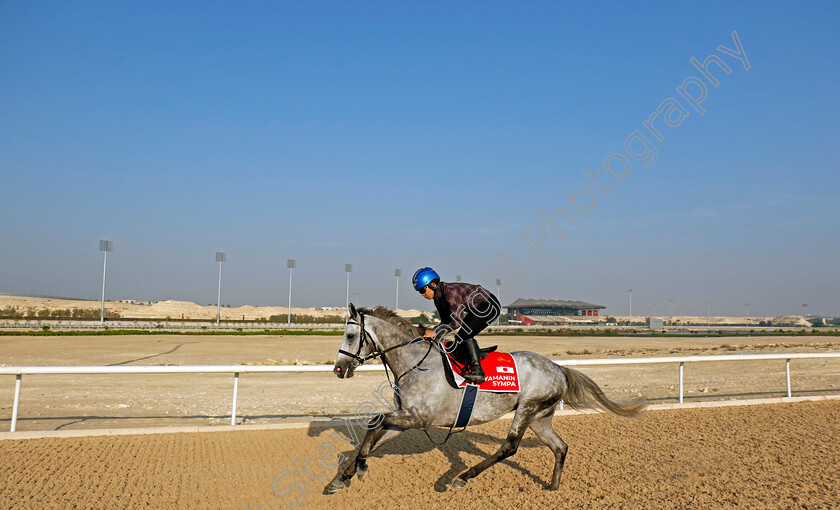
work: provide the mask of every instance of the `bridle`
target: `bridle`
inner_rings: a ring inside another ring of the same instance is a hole
[[[339,349],[339,353],[357,360],[362,366],[367,360],[374,359],[384,354],[369,335],[364,325],[364,314],[359,313],[359,322],[352,319],[348,320],[347,324],[353,324],[359,326],[359,343],[356,353],[351,353],[342,349]],[[363,347],[366,343],[370,343],[372,346],[371,354],[364,357],[360,356]]]
[[[369,360],[381,357],[388,352],[410,345],[416,342],[418,338],[381,350],[365,328],[363,313],[358,313],[359,320],[349,319],[347,324],[353,324],[359,326],[359,346],[354,354],[339,348],[339,354],[343,354],[358,361],[360,366]],[[387,377],[390,385],[396,389],[399,381],[402,377],[416,369],[427,372],[428,368],[419,367],[429,355],[435,346],[439,352],[443,352],[442,349],[433,338],[420,337],[419,340],[428,342],[429,346],[426,353],[419,362],[402,374],[394,377],[393,383],[389,374],[389,365],[383,361]],[[439,446],[445,444],[453,433],[453,428],[451,427],[445,439],[442,443],[438,443],[432,439],[427,430],[423,430],[432,443]],[[364,345],[369,342],[372,347],[370,355],[362,357],[361,352]],[[402,409],[400,392],[395,390],[394,395],[396,407]],[[460,432],[466,429],[466,427],[460,431],[455,432]]]
[[[353,324],[359,326],[359,338],[358,347],[355,354],[339,348],[339,354],[343,354],[359,362],[359,366],[363,365],[366,361],[384,356],[388,352],[410,345],[416,342],[419,338],[414,338],[406,342],[385,349],[381,349],[366,330],[364,322],[364,313],[358,313],[359,320],[349,319],[347,324]],[[411,368],[399,376],[395,376],[394,385],[405,375],[413,370],[418,368],[424,371],[428,370],[419,367],[428,356],[434,344],[434,340],[427,338],[423,338],[420,340],[429,342],[429,349],[422,359]],[[371,353],[363,357],[361,354],[363,347],[366,343],[370,343],[372,347]],[[387,368],[391,368],[386,363],[382,363],[386,366],[386,375],[390,381]]]

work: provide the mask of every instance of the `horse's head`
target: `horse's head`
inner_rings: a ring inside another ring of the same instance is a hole
[[[333,371],[340,378],[348,378],[353,376],[356,367],[360,366],[363,362],[363,358],[371,353],[374,348],[374,344],[369,337],[370,333],[364,329],[364,315],[356,309],[352,302],[349,306],[349,319],[346,326],[338,356],[337,356]]]

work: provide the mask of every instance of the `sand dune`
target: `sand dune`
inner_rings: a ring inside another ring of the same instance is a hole
[[[204,306],[188,301],[166,300],[152,303],[139,303],[116,301],[106,301],[105,306],[109,312],[116,312],[123,318],[150,318],[195,319],[215,319],[217,310],[216,306]],[[87,310],[100,309],[100,303],[95,301],[57,299],[11,296],[0,296],[0,309],[12,307],[22,312],[29,312],[29,316],[35,318],[40,310],[78,309]],[[221,308],[222,320],[241,320],[244,316],[246,320],[268,319],[272,315],[286,316],[289,308],[282,306],[268,306],[262,307],[247,305],[233,308]],[[323,309],[292,307],[291,314],[319,317],[344,316],[344,308]],[[420,314],[420,309],[401,310],[397,311],[403,317],[414,317]]]

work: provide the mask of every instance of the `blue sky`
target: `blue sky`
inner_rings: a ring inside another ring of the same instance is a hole
[[[739,315],[748,301],[754,314],[810,313],[840,315],[840,203],[838,199],[838,70],[840,5],[835,2],[661,3],[514,4],[497,2],[413,5],[326,3],[57,3],[0,3],[0,216],[0,291],[97,298],[102,264],[98,239],[114,239],[115,251],[109,259],[109,298],[216,300],[215,250],[227,251],[222,303],[287,304],[287,257],[296,258],[295,305],[344,305],[344,263],[353,263],[351,299],[364,305],[394,304],[394,268],[402,268],[401,306],[430,306],[412,293],[409,278],[415,268],[431,264],[446,278],[488,283],[498,277],[487,264],[502,251],[524,277],[503,273],[502,302],[518,297],[580,299],[606,305],[609,313],[628,313],[628,288],[633,288],[634,314],[664,313],[673,298],[675,313],[705,314],[707,299],[714,314]],[[595,192],[598,207],[565,228],[565,240],[547,227],[540,257],[519,234],[545,211],[570,206],[569,195],[586,184],[581,171],[602,169],[606,156],[624,152],[625,139],[642,124],[690,76],[701,76],[688,59],[704,60],[715,53],[733,70],[708,88],[701,115],[692,109],[679,127],[664,129],[656,163],[648,168],[633,159],[630,174],[608,195]],[[751,68],[716,48],[735,48],[732,32],[736,30]]]

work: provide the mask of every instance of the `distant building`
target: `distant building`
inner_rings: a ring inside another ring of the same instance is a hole
[[[599,317],[599,310],[605,310],[606,306],[579,301],[528,299],[520,298],[510,304],[505,306],[510,317],[517,319],[522,320],[526,323],[535,322],[545,322],[541,318],[556,317],[567,317],[571,316],[586,317]]]

